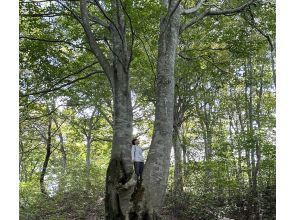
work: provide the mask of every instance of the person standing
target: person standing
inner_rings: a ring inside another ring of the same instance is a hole
[[[143,151],[147,149],[143,149],[139,146],[140,142],[139,139],[135,138],[132,141],[132,151],[131,149],[132,157],[132,161],[134,164],[135,173],[137,177],[137,182],[142,182],[142,175],[144,167],[144,162]]]

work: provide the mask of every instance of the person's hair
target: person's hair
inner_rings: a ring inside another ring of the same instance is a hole
[[[135,141],[139,139],[136,138],[133,138],[132,143],[132,145],[135,145]]]

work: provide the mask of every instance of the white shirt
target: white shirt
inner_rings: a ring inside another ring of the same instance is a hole
[[[137,145],[132,145],[132,151],[131,149],[132,156],[132,160],[136,162],[144,162],[143,151],[143,149]]]

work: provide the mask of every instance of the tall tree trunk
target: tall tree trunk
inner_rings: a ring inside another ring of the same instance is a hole
[[[182,163],[182,151],[180,142],[179,137],[179,128],[176,126],[174,126],[173,137],[173,143],[175,159],[174,176],[174,191],[175,195],[178,195],[182,193],[183,189],[183,182]]]
[[[132,205],[130,201],[134,187],[130,183],[130,187],[125,186],[125,190],[121,190],[121,186],[129,183],[133,173],[133,166],[131,162],[131,153],[132,127],[133,117],[131,101],[131,94],[129,84],[129,67],[131,60],[130,52],[127,44],[123,2],[119,0],[111,0],[111,10],[107,12],[103,9],[106,8],[97,1],[94,2],[99,8],[106,20],[109,21],[106,25],[111,34],[111,45],[106,42],[110,48],[111,53],[110,57],[106,57],[102,49],[97,42],[94,34],[91,29],[88,13],[86,0],[80,0],[80,8],[82,17],[81,22],[87,36],[91,48],[94,54],[105,73],[111,85],[113,97],[113,139],[112,144],[111,157],[106,175],[105,210],[105,218],[110,220],[117,219],[127,219]]]
[[[249,74],[248,79],[244,79],[248,82],[249,94],[249,101],[247,96],[246,104],[248,99],[248,102],[247,107],[248,105],[247,124],[247,129],[249,133],[249,141],[251,157],[251,180],[249,198],[249,206],[250,204],[249,210],[251,214],[252,218],[256,219],[258,214],[258,200],[257,179],[257,174],[256,159],[255,154],[256,156],[256,150],[257,144],[255,136],[255,132],[253,126],[253,72],[253,68],[252,59],[251,56],[248,60],[248,64],[245,73]]]
[[[174,74],[176,53],[176,49],[178,44],[180,21],[180,8],[176,0],[169,1],[167,16],[161,17],[160,26],[160,31],[158,52],[156,96],[157,96],[155,115],[154,131],[145,169],[143,175],[143,188],[145,188],[144,200],[147,208],[147,217],[156,219],[157,214],[163,204],[165,196],[170,163],[170,155],[172,144],[173,122],[174,96]]]
[[[87,124],[87,126],[85,130],[86,142],[86,163],[87,179],[87,183],[89,187],[90,185],[90,178],[91,160],[91,152],[92,136],[92,132],[94,124],[93,123],[94,117],[97,110],[97,108],[95,107],[91,115],[90,119],[88,119]]]
[[[64,190],[65,181],[65,177],[67,164],[67,157],[64,144],[64,140],[61,127],[61,123],[59,126],[58,121],[58,119],[57,118],[53,118],[53,120],[56,126],[56,129],[58,129],[58,135],[60,143],[60,150],[62,154],[62,175],[60,177],[58,190],[61,192]]]
[[[258,210],[256,210],[259,217],[261,216],[260,209],[260,205],[259,201],[260,194],[258,188],[258,177],[260,164],[261,156],[261,148],[260,144],[259,137],[255,137],[255,145],[256,159],[256,163],[254,171],[254,176],[255,180],[253,183],[253,188],[255,189],[256,195],[255,193],[256,209]],[[260,129],[261,129],[260,117],[262,97],[263,91],[263,76],[264,66],[262,65],[260,72],[260,85],[258,93],[258,100],[256,108],[256,112],[257,118],[256,116],[257,128]]]
[[[19,165],[19,180],[21,183],[22,179],[22,175],[20,174],[25,173],[24,168],[23,170],[22,162],[24,154],[24,146],[22,141],[20,139],[19,142],[20,150]]]
[[[276,87],[276,74],[275,59],[275,55],[276,57],[275,53],[275,49],[276,51],[275,46],[273,49],[271,46],[271,62],[273,77],[273,79],[275,87]]]
[[[182,126],[185,109],[183,101],[183,99],[181,98],[178,90],[175,91],[174,103],[174,107],[173,116],[174,120],[173,121],[173,137],[174,157],[175,162],[174,169],[174,192],[175,196],[182,194],[183,190],[183,182],[182,161],[182,149],[180,139],[180,127]]]
[[[238,162],[238,167],[237,171],[239,178],[238,180],[239,186],[244,186],[244,179],[242,169],[242,147],[240,146],[238,146],[238,159],[237,164]],[[236,128],[236,135],[239,135],[240,133],[239,125],[238,123],[238,119],[235,120]]]
[[[53,118],[54,124],[55,122],[56,127],[59,131],[58,132],[58,136],[60,140],[60,150],[62,154],[62,174],[65,174],[66,170],[67,162],[67,157],[64,144],[64,140],[62,132],[61,125],[59,125],[57,119],[55,118]]]
[[[250,151],[247,146],[246,144],[245,146],[245,150],[246,164],[247,168],[246,170],[248,178],[248,187],[247,185],[249,192],[251,188],[252,179],[251,170],[250,154]],[[245,137],[244,136],[246,131],[245,130],[245,118],[244,121],[242,115],[240,107],[237,103],[237,109],[238,117],[240,125],[240,131],[243,137],[243,143],[245,144],[246,140],[247,141]],[[247,84],[245,87],[245,92],[246,112],[246,116],[247,114]],[[241,161],[241,152],[239,152],[239,161]],[[239,162],[239,166],[241,170],[241,162]]]
[[[211,143],[212,145],[212,132],[210,126],[210,112],[207,112],[207,107],[208,105],[209,109],[211,108],[208,103],[205,102],[203,108],[204,109],[200,109],[203,107],[197,106],[201,104],[199,103],[197,104],[196,109],[200,123],[203,138],[204,142],[204,155],[206,167],[205,166],[206,174],[204,180],[205,188],[208,192],[212,192],[212,187],[210,182],[212,177],[210,165],[210,162],[212,154]]]
[[[185,166],[187,162],[187,152],[186,145],[184,144],[182,144],[183,154],[183,178],[185,175],[185,170],[186,172],[185,167]]]
[[[250,114],[249,109],[250,107],[248,101],[248,90],[250,86],[248,82],[248,66],[246,62],[245,67],[244,77],[245,83],[244,93],[245,95],[245,119],[246,123],[247,133],[249,133],[249,137],[250,137],[250,118],[249,120]],[[244,144],[246,140],[247,144],[246,142],[246,152],[247,170],[249,182],[248,186],[250,191],[252,187],[252,170],[250,156],[250,149],[251,145],[248,144],[248,138],[244,140]],[[244,126],[240,128],[242,129],[242,134],[245,131]],[[238,115],[241,116],[241,113]],[[247,138],[248,136],[248,135],[246,136]],[[240,123],[242,123],[241,121]]]
[[[130,57],[127,46],[124,15],[121,1],[117,0],[113,0],[112,3],[113,10],[112,15],[112,20],[113,22],[110,27],[112,38],[112,77],[113,107],[114,111],[113,116],[113,138],[111,156],[106,176],[106,192],[105,203],[106,219],[128,219],[132,208],[131,197],[134,187],[130,181],[131,187],[130,187],[121,191],[120,186],[125,184],[133,177],[133,166],[131,162],[131,153],[132,127],[133,117],[131,101],[131,95],[129,83],[129,67]]]
[[[42,193],[46,195],[48,195],[47,191],[46,191],[44,183],[44,179],[46,172],[47,168],[51,153],[51,136],[52,122],[52,118],[50,115],[48,121],[48,126],[46,142],[46,154],[42,169],[40,176],[40,188]]]
[[[182,143],[181,143],[183,155],[183,161],[182,165],[183,165],[182,169],[183,175],[183,186],[184,186],[186,170],[187,158],[187,146],[186,148],[187,143],[185,135],[185,130],[183,126],[182,128],[183,132],[182,133]],[[184,126],[184,125],[185,124],[181,125]]]
[[[86,164],[87,180],[88,184],[90,184],[90,174],[91,162],[90,164],[91,160],[90,162],[91,152],[91,147],[92,137],[91,133],[89,133],[86,138]]]
[[[66,173],[67,165],[67,157],[65,148],[63,135],[61,129],[58,135],[60,140],[61,145],[60,149],[62,154],[62,165],[63,171],[62,171],[64,175]]]
[[[115,92],[114,103],[114,115],[113,138],[111,156],[110,162],[107,170],[106,179],[106,196],[105,201],[106,215],[106,219],[122,219],[127,218],[131,206],[130,202],[133,189],[131,186],[128,190],[122,191],[119,190],[119,186],[128,182],[132,176],[133,172],[130,149],[132,136],[132,112],[131,101],[128,89],[128,87],[125,82],[116,82],[116,84],[125,88],[114,89],[119,91]],[[123,92],[124,90],[128,93]]]
[[[231,116],[229,112],[229,134],[231,146],[231,150],[233,155],[234,155],[235,146],[234,144],[233,131],[233,129],[236,135],[236,129],[235,131],[234,129],[233,126],[233,122],[232,115]],[[237,163],[236,160],[233,161],[234,167],[235,172],[236,170],[236,179],[239,185],[241,185],[240,169],[239,164],[236,164],[239,163],[239,158],[238,161]],[[238,153],[240,152],[238,148]],[[230,113],[232,114],[234,113]],[[238,155],[239,157],[239,154]],[[229,177],[230,179],[230,176]]]

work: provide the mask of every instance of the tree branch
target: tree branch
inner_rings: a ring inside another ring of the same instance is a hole
[[[56,83],[53,85],[53,87],[57,85],[63,81],[64,80],[70,77],[71,76],[76,75],[93,66],[99,62],[94,62],[90,64],[77,71],[62,78]]]
[[[231,9],[219,10],[214,10],[210,9],[207,14],[206,16],[223,15],[230,15],[240,12],[244,10],[255,1],[257,0],[249,0],[249,1],[242,5],[236,8]]]
[[[205,12],[201,14],[198,16],[196,16],[190,20],[190,21],[185,24],[181,25],[180,30],[180,34],[193,25],[201,20],[206,16],[207,16],[207,12],[209,11],[205,11]]]
[[[109,124],[113,129],[113,123],[108,117],[105,112],[101,109],[99,109],[99,111],[103,117]]]
[[[250,17],[251,21],[246,17],[245,18],[246,21],[254,28],[264,37],[266,38],[270,46],[271,51],[272,51],[276,48],[275,47],[273,43],[273,41],[269,34],[265,33],[265,31],[264,31],[260,28],[259,28],[254,20],[254,16],[251,10],[249,10]]]
[[[135,39],[135,33],[133,27],[132,21],[131,18],[123,4],[121,0],[120,1],[120,3],[122,7],[128,18],[130,24],[131,36],[131,45],[130,49],[129,60],[127,69],[129,69],[131,61],[132,61],[133,48]]]
[[[64,80],[74,75],[76,75],[80,73],[89,68],[98,63],[99,62],[94,62],[90,64],[77,71],[62,78],[55,83],[54,84],[52,87],[58,86],[58,84],[59,84]]]
[[[105,18],[111,23],[118,33],[121,40],[123,43],[123,38],[117,26],[116,25],[110,18],[106,13],[107,12],[103,9],[98,0],[94,0],[94,2]]]
[[[249,0],[249,1],[238,7],[231,9],[227,9],[221,10],[213,8],[210,8],[206,9],[203,13],[197,15],[189,21],[183,25],[182,25],[180,29],[180,33],[181,33],[190,27],[204,18],[209,16],[226,15],[233,15],[240,12],[244,10],[250,5],[256,1],[257,0]],[[192,12],[194,13],[198,12],[196,11]]]
[[[110,27],[109,26],[109,24],[102,20],[97,16],[93,16],[91,15],[88,17],[92,20],[90,21],[93,21],[106,28]]]
[[[51,17],[66,16],[70,16],[70,14],[64,13],[37,13],[33,14],[20,14],[20,17]]]
[[[93,72],[83,77],[81,77],[67,83],[61,85],[55,88],[45,90],[41,91],[28,94],[21,94],[20,97],[26,97],[32,95],[44,94],[59,90],[67,86],[75,83],[79,81],[87,78],[95,74],[101,72],[99,73],[103,73],[103,71],[93,71]]]
[[[60,4],[60,5],[71,13],[76,20],[80,23],[82,23],[82,21],[80,17],[71,9],[65,4],[59,1],[60,0],[55,0],[56,2]]]
[[[181,13],[184,15],[191,14],[197,12],[202,5],[203,5],[204,1],[207,1],[205,0],[199,0],[196,5],[195,7],[188,9],[185,10]]]
[[[76,48],[84,49],[90,51],[92,51],[88,49],[88,48],[76,45],[73,43],[69,41],[65,40],[48,39],[38,38],[37,38],[29,36],[20,36],[19,39],[26,39],[34,41],[39,41],[51,43],[63,43],[67,44]]]
[[[98,60],[101,66],[105,73],[111,84],[113,84],[113,78],[110,64],[109,63],[109,62],[103,53],[101,49],[96,41],[93,33],[90,27],[88,14],[87,7],[86,8],[87,1],[85,0],[81,0],[80,3],[80,7],[82,19],[82,21],[81,23],[85,31],[87,37],[89,41],[90,46],[93,51],[95,56]]]
[[[104,141],[107,142],[112,142],[112,139],[110,138],[106,138],[94,137],[92,140],[92,142]]]
[[[151,70],[154,75],[156,75],[155,70],[155,68],[153,64],[155,60],[156,62],[156,58],[152,57],[150,53],[150,56],[145,45],[145,43],[143,39],[137,34],[134,35],[139,39],[143,46],[143,48],[150,64]],[[148,44],[148,42],[146,39],[146,43]],[[154,61],[151,60],[153,59]],[[149,46],[150,48],[150,45]]]

